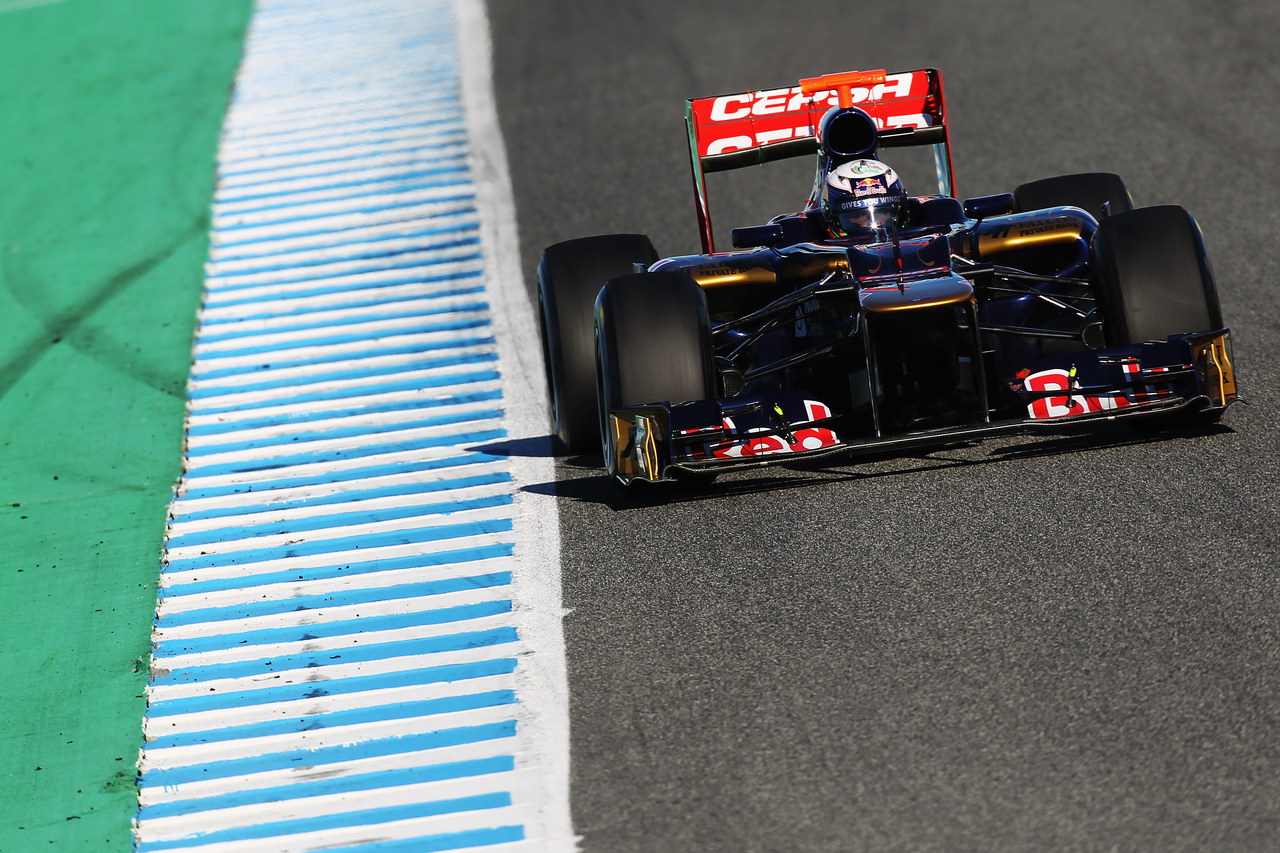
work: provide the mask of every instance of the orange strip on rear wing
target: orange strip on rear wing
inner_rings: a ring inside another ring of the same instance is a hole
[[[825,75],[814,78],[801,79],[799,88],[802,94],[812,96],[826,93],[833,90],[838,94],[838,107],[849,107],[853,105],[852,90],[856,87],[866,87],[885,83],[886,77],[885,70],[882,69],[868,72],[849,72]]]
[[[934,68],[891,73],[882,71],[849,72],[804,79],[798,86],[691,99],[687,103],[686,113],[696,205],[704,252],[715,251],[704,175],[816,152],[815,128],[827,110],[835,106],[856,106],[868,112],[880,129],[881,146],[933,145],[940,194],[952,196],[954,186],[941,73]]]

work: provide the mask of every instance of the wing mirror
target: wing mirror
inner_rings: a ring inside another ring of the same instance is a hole
[[[731,229],[731,242],[735,248],[748,248],[782,246],[810,241],[816,238],[815,228],[820,227],[810,215],[784,216],[769,224]]]
[[[735,228],[731,229],[731,243],[736,248],[750,248],[775,245],[783,240],[783,227],[778,224],[761,225]]]
[[[1014,196],[1010,193],[996,194],[971,198],[964,200],[963,207],[965,215],[973,219],[980,219],[1012,213],[1014,209]]]

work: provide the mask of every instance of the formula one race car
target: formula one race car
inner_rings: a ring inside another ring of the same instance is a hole
[[[805,79],[796,87],[694,99],[686,107],[702,254],[660,259],[647,238],[632,234],[587,237],[550,246],[538,266],[542,335],[556,431],[568,452],[586,453],[601,445],[607,472],[623,484],[822,456],[951,443],[988,435],[1115,420],[1173,423],[1216,420],[1237,397],[1229,343],[1199,227],[1181,206],[1135,208],[1122,180],[1108,172],[1068,175],[1024,184],[1011,193],[959,200],[952,197],[953,177],[941,74],[931,68],[899,73],[856,72]],[[705,174],[817,152],[817,181],[805,208],[762,225],[732,230],[733,252],[715,252]],[[939,194],[910,196],[879,149],[925,145],[933,148]]]

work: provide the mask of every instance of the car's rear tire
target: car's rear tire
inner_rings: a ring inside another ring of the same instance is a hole
[[[1014,192],[1016,212],[1025,212],[1066,205],[1079,207],[1101,221],[1105,203],[1110,216],[1135,209],[1133,200],[1122,179],[1114,173],[1080,173],[1054,177],[1031,182],[1018,186]]]
[[[1103,317],[1104,338],[1109,346],[1165,340],[1171,335],[1222,328],[1223,324],[1214,278],[1200,229],[1194,218],[1181,206],[1159,206],[1130,211],[1102,221],[1092,241],[1096,297]],[[1192,417],[1200,422],[1217,420],[1223,410],[1215,409]]]
[[[658,272],[631,275],[610,280],[599,293],[596,304],[596,332],[599,410],[598,419],[602,443],[607,444],[604,434],[605,414],[610,409],[635,407],[658,403],[676,404],[715,397],[715,378],[709,318],[703,289],[684,273]],[[612,462],[605,446],[606,466]]]
[[[607,280],[633,273],[636,264],[650,265],[659,258],[647,236],[635,234],[616,234],[582,238],[555,244],[545,250],[538,268],[539,315],[544,359],[554,427],[563,450],[572,453],[591,453],[598,444],[598,424],[596,362],[593,315],[596,296]]]

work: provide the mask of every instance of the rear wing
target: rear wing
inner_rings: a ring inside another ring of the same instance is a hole
[[[867,112],[878,124],[880,146],[932,145],[940,195],[951,196],[955,192],[941,73],[934,68],[894,73],[878,71],[828,75],[802,81],[800,86],[691,99],[687,102],[686,115],[696,207],[704,254],[715,251],[705,178],[707,174],[809,154],[818,150],[814,130],[829,107],[855,105]]]

